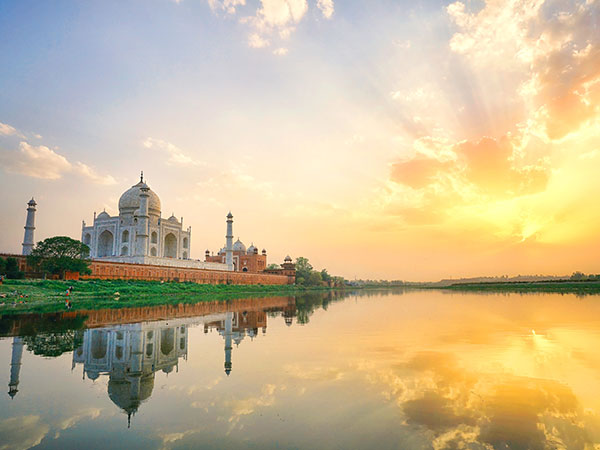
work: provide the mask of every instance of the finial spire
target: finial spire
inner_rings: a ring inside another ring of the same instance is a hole
[[[140,182],[143,182],[143,171],[141,171],[140,180]]]

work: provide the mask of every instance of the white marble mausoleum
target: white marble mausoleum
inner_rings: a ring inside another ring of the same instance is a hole
[[[191,226],[184,230],[182,217],[180,221],[173,215],[167,219],[161,218],[161,203],[157,194],[144,182],[142,173],[140,181],[122,194],[118,202],[119,216],[110,216],[106,211],[94,216],[93,224],[89,226],[83,220],[82,227],[82,242],[90,247],[90,258],[111,261],[177,267],[186,267],[219,270],[228,270],[227,264],[195,260],[191,259],[190,249],[191,239]]]

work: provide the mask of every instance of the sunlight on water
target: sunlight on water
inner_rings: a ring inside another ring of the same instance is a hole
[[[0,380],[8,393],[0,398],[0,448],[8,448],[101,448],[282,448],[585,449],[600,446],[600,297],[563,295],[494,295],[445,293],[436,291],[401,291],[339,296],[317,294],[301,297],[277,297],[185,306],[93,311],[84,316],[75,312],[41,317],[37,315],[0,318],[0,361],[5,361]]]

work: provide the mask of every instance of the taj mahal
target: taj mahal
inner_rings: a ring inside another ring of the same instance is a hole
[[[257,284],[293,284],[295,280],[295,265],[288,255],[280,266],[267,264],[267,251],[252,244],[248,247],[239,239],[234,243],[233,226],[233,216],[230,211],[226,217],[225,245],[217,252],[205,251],[202,259],[191,257],[192,228],[183,226],[183,216],[179,219],[173,214],[167,219],[163,218],[160,197],[147,185],[142,172],[138,183],[132,186],[121,195],[118,202],[118,215],[112,216],[104,210],[98,214],[94,211],[92,224],[82,221],[81,240],[89,249],[91,275],[84,276],[101,279],[134,279],[172,281],[187,281],[200,283]],[[22,253],[19,257],[20,270],[27,274],[36,275],[28,265],[25,257],[31,253],[35,245],[36,201],[32,198],[27,204],[27,213]],[[76,274],[78,280],[81,274]],[[240,272],[247,274],[231,273]]]
[[[82,242],[90,247],[90,258],[109,261],[163,266],[220,270],[234,270],[233,266],[224,262],[210,262],[191,259],[190,253],[191,237],[191,227],[184,228],[182,216],[180,220],[173,214],[167,219],[161,218],[161,202],[159,196],[145,183],[142,172],[139,182],[124,192],[118,202],[119,216],[111,216],[105,211],[94,215],[93,224],[88,226],[84,220],[82,224]]]

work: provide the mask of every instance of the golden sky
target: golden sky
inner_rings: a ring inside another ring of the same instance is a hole
[[[192,257],[201,258],[205,249],[217,250],[224,242],[226,212],[233,210],[235,235],[268,250],[271,263],[287,255],[308,257],[316,266],[347,277],[422,280],[476,275],[600,273],[600,207],[595,198],[600,190],[600,4],[596,1],[489,0],[482,2],[347,2],[295,0],[166,1],[152,8],[134,2],[125,12],[119,3],[38,12],[31,17],[20,5],[10,3],[0,22],[0,50],[13,70],[0,76],[0,188],[3,192],[0,249],[19,252],[27,199],[34,195],[39,204],[37,239],[61,233],[79,237],[81,220],[91,221],[93,210],[115,213],[119,195],[137,180],[140,169],[162,200],[164,217],[174,212],[192,226]]]

